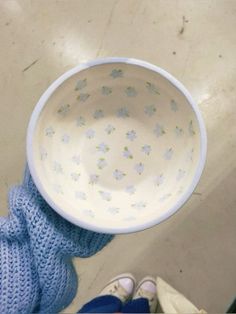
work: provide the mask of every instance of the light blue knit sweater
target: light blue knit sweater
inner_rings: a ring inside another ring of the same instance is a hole
[[[74,256],[85,257],[91,256],[101,249],[112,239],[111,235],[100,234],[85,230],[74,225],[66,221],[50,208],[38,192],[33,182],[27,166],[22,186],[12,188],[9,194],[9,205],[10,213],[8,218],[0,218],[0,314],[30,313],[34,312],[47,313],[56,313],[69,304],[74,297],[77,289],[77,277],[71,259]]]

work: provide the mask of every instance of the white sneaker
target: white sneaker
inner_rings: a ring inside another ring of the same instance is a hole
[[[124,273],[111,279],[107,285],[103,288],[99,295],[101,296],[104,295],[112,295],[117,297],[124,303],[131,299],[135,289],[136,281],[132,274],[128,273]]]
[[[154,278],[152,277],[146,276],[148,277],[143,278],[141,282],[138,285],[134,294],[133,299],[141,298],[145,298],[148,299],[150,311],[151,313],[155,313],[157,308],[157,297],[156,282]]]

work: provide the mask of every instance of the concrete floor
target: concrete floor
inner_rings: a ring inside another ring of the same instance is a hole
[[[236,195],[235,191],[236,181],[236,57],[236,0],[175,0],[90,0],[46,1],[2,0],[0,4],[0,36],[1,40],[0,59],[1,76],[0,81],[0,183],[1,215],[7,214],[7,190],[10,185],[20,182],[25,162],[25,139],[27,124],[31,113],[37,101],[49,84],[65,71],[84,61],[106,56],[123,56],[144,59],[166,69],[186,85],[199,105],[206,123],[208,135],[208,156],[205,171],[195,193],[184,207],[168,221],[151,229],[136,234],[117,236],[113,242],[97,255],[86,260],[76,259],[75,263],[80,279],[80,284],[77,297],[64,313],[73,312],[84,302],[95,295],[104,283],[111,277],[121,272],[131,271],[139,278],[147,274],[160,276],[186,295],[199,307],[211,312],[223,312],[231,302],[236,293],[236,274],[235,270],[236,258]]]

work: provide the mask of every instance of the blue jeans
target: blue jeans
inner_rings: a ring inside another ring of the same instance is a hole
[[[124,313],[150,313],[150,311],[148,301],[146,298],[139,298],[135,300],[128,301],[127,303],[123,305],[120,299],[114,296],[110,295],[106,295],[104,296],[100,296],[93,299],[87,303],[80,309],[78,313],[115,313],[119,312]]]

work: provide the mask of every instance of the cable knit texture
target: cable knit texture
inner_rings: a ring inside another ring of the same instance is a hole
[[[94,254],[101,249],[112,239],[111,235],[97,233],[86,230],[76,226],[63,219],[53,210],[50,207],[41,196],[33,182],[29,172],[28,167],[26,167],[24,179],[22,185],[12,188],[9,194],[9,207],[10,213],[8,218],[0,218],[0,314],[31,313],[36,312],[45,313],[56,313],[65,307],[70,304],[76,293],[77,287],[77,277],[71,259],[73,256],[84,257],[88,257]]]

